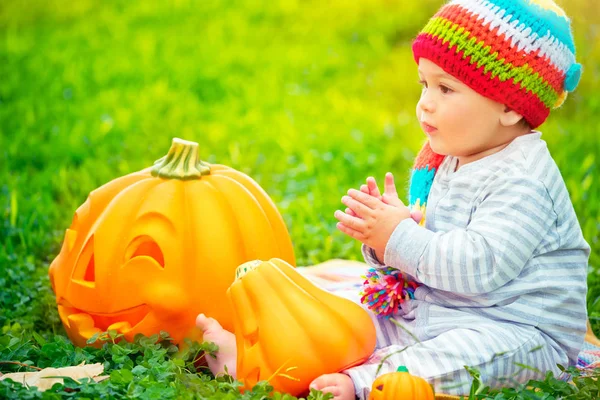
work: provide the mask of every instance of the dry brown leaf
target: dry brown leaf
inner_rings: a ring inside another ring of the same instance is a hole
[[[34,372],[28,372],[10,373],[0,376],[0,380],[9,378],[16,382],[19,382],[27,386],[36,386],[40,392],[51,388],[56,382],[63,383],[63,379],[54,377],[69,377],[77,381],[82,378],[92,378],[96,383],[106,379],[110,376],[99,376],[103,371],[103,365],[99,363],[86,365],[81,364],[77,366],[73,366],[57,368],[47,368]]]

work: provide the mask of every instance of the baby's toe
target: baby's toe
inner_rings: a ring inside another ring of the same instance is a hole
[[[337,382],[334,374],[325,374],[327,375],[322,375],[311,382],[310,386],[309,387],[313,389],[324,391],[325,388],[328,388],[335,387]]]
[[[218,331],[223,329],[216,319],[207,317],[203,314],[199,314],[196,319],[196,325],[203,333],[212,332]]]

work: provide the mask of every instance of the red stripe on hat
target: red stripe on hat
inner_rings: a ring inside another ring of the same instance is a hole
[[[520,67],[526,64],[535,72],[539,74],[554,90],[558,94],[562,93],[564,89],[563,84],[565,77],[565,73],[558,68],[547,56],[541,56],[541,49],[536,50],[535,53],[527,52],[525,50],[517,51],[517,47],[512,45],[512,41],[506,37],[505,33],[499,34],[500,26],[490,29],[490,24],[482,25],[484,21],[483,16],[474,13],[458,5],[454,4],[443,7],[435,16],[446,19],[470,32],[470,37],[475,37],[478,41],[482,41],[488,46],[492,47],[491,53],[498,52],[497,59],[511,64],[516,67]]]
[[[415,40],[412,47],[415,61],[418,63],[419,58],[423,57],[429,59],[438,65],[446,72],[457,78],[482,95],[507,106],[521,114],[534,129],[542,124],[549,115],[550,111],[535,93],[522,89],[520,84],[515,84],[513,78],[502,82],[497,77],[491,78],[491,71],[483,75],[484,66],[478,69],[476,63],[471,64],[470,56],[463,58],[465,51],[456,52],[456,45],[449,49],[447,41],[444,45],[441,38],[427,34],[419,34]]]

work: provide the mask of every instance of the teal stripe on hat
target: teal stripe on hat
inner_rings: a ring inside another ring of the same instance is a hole
[[[511,16],[509,21],[512,23],[517,20],[526,26],[531,28],[538,36],[543,37],[547,36],[548,31],[559,40],[566,45],[573,54],[575,54],[575,47],[570,27],[570,21],[566,18],[557,14],[551,10],[543,8],[538,5],[525,0],[488,0],[486,1],[507,11],[503,17]]]

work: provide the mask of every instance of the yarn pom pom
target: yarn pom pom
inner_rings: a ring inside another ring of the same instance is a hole
[[[380,317],[388,318],[392,315],[397,312],[401,305],[405,300],[414,298],[414,292],[417,287],[417,283],[406,280],[401,271],[390,267],[386,267],[382,269],[376,269],[372,268],[368,270],[360,294],[362,303],[367,305],[367,307]]]
[[[575,63],[570,66],[570,67],[566,74],[564,84],[564,89],[569,92],[574,91],[577,87],[580,81],[582,73],[582,68],[581,64]]]

